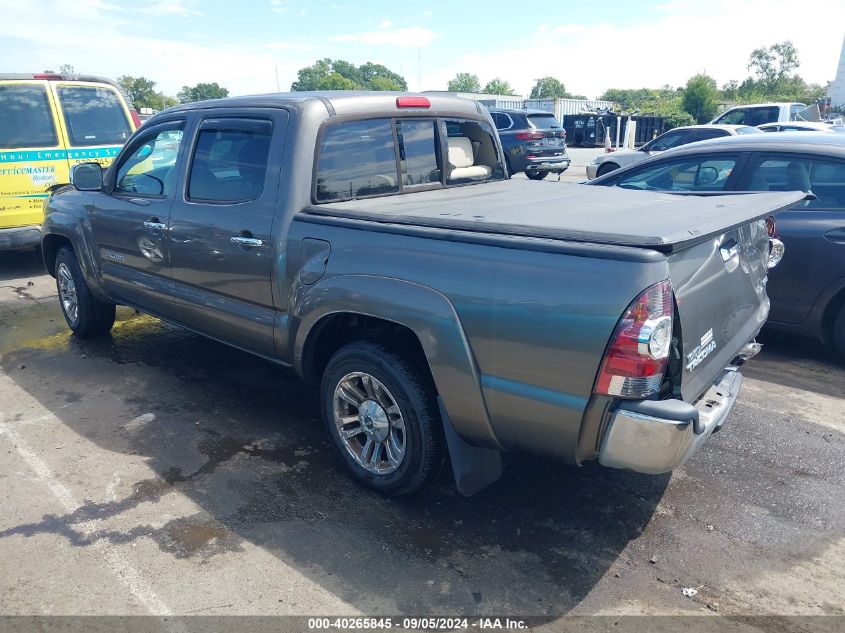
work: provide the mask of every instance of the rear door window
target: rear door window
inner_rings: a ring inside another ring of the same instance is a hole
[[[529,123],[533,128],[540,129],[560,129],[561,127],[560,123],[556,120],[554,116],[550,114],[531,114],[527,116]]]
[[[58,85],[56,90],[68,133],[71,146],[76,147],[103,145],[121,145],[131,136],[131,127],[121,100],[116,91],[110,88],[94,86],[68,85]]]
[[[399,185],[393,131],[390,119],[375,119],[335,124],[326,129],[320,144],[316,184],[316,197],[318,201],[342,200],[399,192]]]
[[[224,204],[230,204],[258,199],[263,192],[267,174],[269,153],[273,127],[272,121],[264,119],[217,119],[206,121],[201,125],[195,147],[189,175],[187,195],[189,200]]]
[[[0,149],[12,149],[29,147],[36,148],[40,147],[49,148],[58,146],[58,140],[46,88],[41,85],[23,84],[0,85]]]
[[[750,169],[750,177],[744,189],[751,191],[810,191],[817,197],[813,200],[807,200],[800,204],[805,207],[814,208],[845,208],[845,162],[818,159],[803,155],[769,154],[757,157]]]

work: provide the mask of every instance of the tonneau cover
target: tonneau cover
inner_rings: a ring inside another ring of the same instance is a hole
[[[684,195],[543,181],[511,180],[398,195],[317,205],[304,209],[309,214],[351,218],[386,223],[586,242],[650,248],[665,252],[679,249],[784,209],[805,197],[802,192],[786,192],[705,196]]]

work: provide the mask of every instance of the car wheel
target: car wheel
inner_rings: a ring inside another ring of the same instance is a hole
[[[834,347],[841,359],[845,360],[845,303],[840,307],[837,315],[834,320],[831,334]]]
[[[333,354],[324,372],[321,387],[322,414],[331,436],[349,472],[359,482],[386,496],[395,496],[412,493],[433,479],[443,461],[442,424],[434,391],[429,379],[408,359],[380,344],[368,342],[352,342]]]
[[[106,334],[112,328],[115,318],[115,304],[98,300],[91,292],[84,279],[76,255],[70,247],[65,246],[58,251],[55,262],[56,282],[62,312],[69,327],[78,337],[85,338]]]
[[[545,170],[539,170],[535,171],[525,171],[527,177],[532,180],[542,180],[548,175],[549,171]]]
[[[604,163],[598,168],[597,173],[597,177],[603,176],[619,168],[619,165],[612,163]]]

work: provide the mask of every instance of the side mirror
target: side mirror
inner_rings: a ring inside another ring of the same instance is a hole
[[[80,191],[98,191],[102,190],[103,184],[103,176],[101,164],[94,162],[86,162],[74,165],[71,170],[70,180],[73,186]]]

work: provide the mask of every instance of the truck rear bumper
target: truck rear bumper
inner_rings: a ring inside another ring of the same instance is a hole
[[[0,229],[0,251],[21,250],[35,247],[39,245],[41,241],[41,225],[32,225],[30,226]]]
[[[668,472],[681,465],[697,452],[708,437],[723,425],[735,402],[742,384],[742,375],[734,369],[727,369],[712,386],[694,405],[678,400],[625,402],[615,412],[607,429],[599,451],[599,463],[605,466],[653,474]]]

